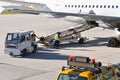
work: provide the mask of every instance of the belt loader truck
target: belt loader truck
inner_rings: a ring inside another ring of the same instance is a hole
[[[78,25],[74,27],[72,27],[63,31],[59,31],[60,35],[60,42],[64,44],[64,43],[73,42],[77,42],[81,44],[85,42],[85,41],[89,39],[85,37],[83,37],[81,36],[81,32],[88,30],[92,28],[93,28],[97,27],[93,25],[88,25],[87,23],[83,23],[83,24]],[[45,37],[40,37],[40,43],[44,44],[50,46],[48,45],[53,45],[53,42],[52,42],[56,33],[49,35]]]

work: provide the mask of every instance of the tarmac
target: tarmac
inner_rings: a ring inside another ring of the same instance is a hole
[[[56,80],[57,75],[58,73],[62,68],[62,66],[66,66],[67,64],[67,60],[69,55],[78,56],[86,56],[97,59],[95,60],[97,61],[101,61],[105,62],[114,63],[112,64],[120,63],[120,48],[115,48],[107,47],[107,42],[109,38],[114,36],[115,34],[114,30],[110,30],[101,28],[93,28],[93,29],[82,32],[82,36],[88,37],[89,39],[88,41],[83,44],[68,44],[62,45],[61,44],[60,49],[54,49],[48,48],[42,45],[39,45],[39,48],[36,54],[31,54],[27,55],[22,58],[14,58],[6,54],[4,54],[4,45],[6,34],[9,32],[14,32],[18,30],[31,30],[35,31],[38,36],[46,36],[53,33],[58,31],[62,31],[69,28],[69,27],[77,24],[70,22],[66,21],[63,19],[48,18],[44,17],[44,14],[36,15],[18,14],[16,15],[0,15],[0,40],[1,47],[0,48],[0,80]]]

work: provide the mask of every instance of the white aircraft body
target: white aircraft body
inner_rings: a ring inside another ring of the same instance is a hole
[[[14,9],[11,11],[16,11],[26,13],[36,14],[43,13],[49,13],[55,17],[58,18],[69,16],[77,17],[77,22],[80,23],[80,21],[84,19],[84,20],[90,24],[96,25],[99,24],[97,25],[101,24],[98,22],[104,22],[105,25],[109,26],[109,28],[118,28],[117,31],[117,36],[120,30],[120,1],[118,0],[0,0],[1,1],[14,3],[18,4],[22,4],[23,5],[32,8],[29,10],[20,10]],[[117,42],[120,42],[120,39],[116,38],[115,39],[111,38],[112,42],[114,42],[115,46],[120,43]]]

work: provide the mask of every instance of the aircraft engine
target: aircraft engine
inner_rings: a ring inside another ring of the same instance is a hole
[[[118,40],[120,41],[120,28],[116,28],[115,30],[116,34],[117,35],[115,35]]]

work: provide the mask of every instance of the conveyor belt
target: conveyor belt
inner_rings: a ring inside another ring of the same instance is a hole
[[[61,33],[60,36],[61,40],[70,39],[72,35],[75,35],[73,34],[78,35],[79,35],[79,33],[90,29],[96,27],[93,25],[88,25],[87,23],[83,23],[85,24],[75,26],[74,28],[63,31],[59,32]],[[50,41],[53,39],[55,34],[54,34],[47,36],[45,39],[45,41],[49,42]]]
[[[76,26],[73,27],[75,28],[71,28],[63,31],[60,31],[61,35],[60,33],[60,37],[61,43],[63,40],[63,42],[67,40],[67,41],[74,40],[78,40],[79,39],[84,37],[82,37],[81,36],[80,32],[81,33],[82,32],[90,29],[96,27],[95,25],[89,25],[86,23],[81,24]],[[49,35],[46,37],[41,37],[40,39],[40,43],[42,43],[46,45],[52,44],[54,37],[54,36],[56,33]],[[86,39],[84,38],[84,42]],[[81,43],[80,41],[79,43]],[[59,32],[59,31],[58,30],[58,32]]]

